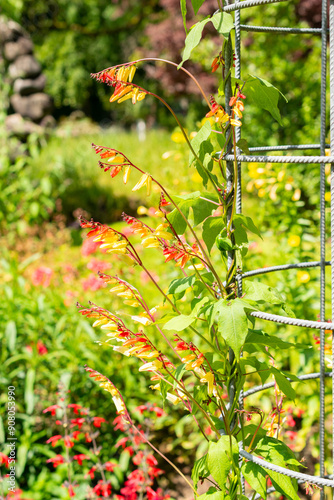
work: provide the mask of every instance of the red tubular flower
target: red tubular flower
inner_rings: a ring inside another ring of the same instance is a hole
[[[85,437],[86,443],[88,443],[92,442],[92,438],[91,438],[89,433],[85,433]]]
[[[71,427],[73,427],[77,425],[80,430],[82,426],[85,422],[85,418],[83,417],[79,418],[71,419]]]
[[[93,492],[98,495],[102,495],[102,497],[107,497],[111,495],[111,486],[109,482],[105,483],[104,484],[103,480],[100,480],[97,485],[93,488]]]
[[[144,456],[144,455],[143,451],[139,451],[133,458],[132,460],[134,464],[138,466],[141,463]]]
[[[104,418],[100,417],[93,417],[93,424],[94,426],[99,428],[101,427],[101,423],[105,423],[107,421]]]
[[[96,466],[93,466],[88,472],[85,476],[85,478],[89,476],[92,479],[94,479],[95,475],[96,474],[94,474],[97,468]]]
[[[81,466],[83,462],[83,460],[89,459],[90,457],[84,454],[77,454],[79,455],[74,455],[73,458],[75,460],[77,460],[79,466]]]
[[[113,424],[115,426],[114,428],[115,432],[117,430],[121,430],[123,432],[125,431],[125,427],[124,420],[121,414],[114,419]]]
[[[146,457],[146,462],[149,466],[154,467],[158,464],[158,462],[155,457],[151,454]]]
[[[164,471],[158,468],[154,467],[150,467],[148,470],[148,475],[152,478],[154,478],[164,473]]]
[[[65,447],[70,448],[72,448],[74,445],[74,443],[69,436],[66,436],[64,439],[64,443]]]
[[[116,444],[115,447],[117,448],[121,446],[124,449],[127,443],[128,439],[127,437],[125,437],[121,438]]]
[[[52,447],[55,447],[57,444],[59,440],[63,439],[63,436],[61,435],[57,435],[53,436],[46,441],[47,444],[52,444]]]
[[[7,469],[9,466],[9,461],[8,456],[1,452],[0,453],[0,465],[4,464]]]
[[[70,497],[72,497],[76,496],[72,485],[69,485],[68,488],[68,492]]]
[[[109,461],[104,463],[104,469],[110,472],[113,472],[114,468],[118,465],[112,462]]]
[[[45,345],[44,345],[42,341],[38,340],[36,345],[39,355],[44,355],[48,353],[48,350]]]
[[[43,410],[43,413],[51,412],[51,416],[55,416],[56,414],[56,409],[61,409],[61,406],[56,404],[54,405],[53,405]]]
[[[75,414],[79,414],[78,410],[81,408],[82,408],[82,406],[78,404],[68,404],[67,406],[68,408],[72,408]]]
[[[79,435],[82,433],[79,431],[73,431],[72,435],[73,439],[77,440]]]
[[[165,413],[163,409],[159,407],[158,407],[155,406],[151,408],[151,411],[155,412],[155,413],[157,417],[161,417],[166,414]]]
[[[58,454],[54,457],[51,458],[46,461],[48,463],[52,463],[54,468],[55,468],[61,464],[62,464],[66,461],[65,460],[63,456]]]

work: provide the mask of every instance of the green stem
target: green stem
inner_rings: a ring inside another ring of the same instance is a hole
[[[210,418],[209,416],[201,406],[185,388],[183,384],[173,376],[174,375],[165,368],[166,371],[169,375],[180,387],[180,391],[182,391],[200,410],[201,411],[211,427],[216,434],[219,439],[220,435],[213,422]]]

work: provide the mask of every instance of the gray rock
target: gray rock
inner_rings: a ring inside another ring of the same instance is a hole
[[[41,72],[41,66],[37,60],[31,55],[22,55],[17,58],[13,63],[9,65],[8,70],[9,76],[14,80],[18,78],[33,78],[38,76]]]
[[[33,44],[31,39],[25,37],[21,37],[16,41],[10,41],[4,44],[4,55],[7,60],[11,62],[18,58],[17,57],[28,54],[31,54],[33,50]]]
[[[42,93],[37,93],[27,96],[22,96],[18,94],[11,95],[10,101],[16,113],[20,114],[24,117],[28,118],[34,121],[39,121],[45,116],[51,112],[52,108],[52,101],[51,97],[46,94]]]
[[[17,93],[23,95],[28,95],[34,93],[43,91],[46,83],[46,79],[45,75],[41,74],[37,78],[33,79],[26,79],[18,78],[14,83],[13,89],[14,93]]]
[[[51,129],[55,128],[57,123],[55,119],[52,115],[47,115],[40,121],[39,125],[43,128],[47,129]]]
[[[7,131],[11,134],[21,138],[22,139],[26,139],[29,134],[36,133],[40,135],[43,134],[43,128],[35,123],[29,120],[25,120],[20,114],[16,113],[6,117],[5,122],[5,127]]]
[[[10,41],[14,41],[16,40],[21,36],[27,36],[26,32],[23,29],[19,24],[11,20],[8,21],[3,18],[0,18],[0,42],[3,43]]]

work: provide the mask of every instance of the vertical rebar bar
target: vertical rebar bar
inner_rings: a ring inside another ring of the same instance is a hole
[[[330,80],[330,138],[331,152],[334,151],[334,0],[330,0],[329,12],[330,26]],[[332,316],[333,318],[334,304],[334,267],[333,263],[334,259],[334,164],[331,164],[331,259],[332,263],[331,270],[331,283],[332,287],[331,294]],[[333,397],[334,391],[334,377],[332,377],[332,405],[333,419],[334,417],[334,401]],[[334,364],[334,336],[332,332],[332,371]],[[333,465],[334,463],[334,432],[332,432],[333,437],[332,446],[332,453]],[[334,488],[332,494],[334,499]],[[334,427],[334,421],[333,423],[333,429]]]
[[[326,134],[326,81],[327,59],[327,0],[322,0],[322,35],[321,58],[321,86],[320,109],[321,114],[320,137],[320,154],[325,156]],[[320,167],[320,321],[325,321],[325,252],[326,238],[325,215],[325,187],[326,183],[325,170],[325,164],[321,164]],[[320,332],[320,410],[319,426],[320,464],[320,477],[324,477],[325,469],[324,470],[325,452],[325,333],[322,329]],[[322,489],[320,493],[321,500],[324,500],[324,490]]]

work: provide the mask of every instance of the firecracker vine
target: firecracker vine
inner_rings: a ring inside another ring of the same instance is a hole
[[[279,439],[281,429],[284,398],[293,399],[295,394],[288,374],[274,364],[274,349],[290,349],[290,344],[257,328],[251,313],[267,306],[289,310],[280,294],[274,289],[258,282],[243,280],[242,293],[237,285],[243,268],[243,258],[247,253],[249,232],[261,236],[260,232],[250,217],[237,213],[236,202],[238,183],[237,148],[248,152],[246,139],[237,141],[236,129],[242,126],[243,113],[247,111],[248,93],[280,122],[280,116],[277,104],[280,93],[274,86],[250,74],[244,80],[233,78],[233,17],[222,10],[218,1],[218,11],[194,25],[187,35],[181,64],[159,59],[142,59],[110,67],[91,76],[112,88],[111,103],[129,100],[134,104],[146,98],[158,99],[173,115],[189,148],[189,166],[195,167],[203,182],[203,190],[183,195],[175,195],[153,174],[123,152],[108,146],[91,145],[99,158],[99,166],[113,178],[121,174],[125,185],[132,182],[132,191],[145,190],[148,198],[154,185],[161,194],[153,219],[147,221],[123,214],[124,223],[132,229],[123,232],[93,220],[80,219],[81,228],[90,229],[86,237],[100,244],[101,250],[124,261],[124,265],[137,266],[146,272],[161,297],[161,302],[152,308],[144,290],[139,290],[121,277],[99,273],[100,280],[111,286],[111,292],[124,300],[124,305],[136,312],[124,315],[100,307],[92,302],[86,307],[79,306],[81,314],[94,320],[93,327],[100,327],[103,335],[98,342],[127,357],[137,357],[140,372],[147,372],[151,381],[150,389],[160,392],[164,404],[179,405],[192,415],[207,444],[207,453],[194,463],[191,486],[194,496],[202,500],[245,499],[243,477],[253,491],[265,499],[268,480],[273,482],[277,491],[292,500],[298,500],[296,481],[272,472],[239,457],[239,443],[246,450],[282,466],[297,470],[300,464],[288,446]],[[176,66],[190,77],[200,89],[206,109],[203,113],[204,120],[195,137],[190,139],[180,120],[167,102],[158,95],[134,83],[136,68],[150,61],[157,61]],[[216,96],[206,96],[196,78],[182,67],[200,41],[204,27],[210,21],[222,38],[221,50],[212,62],[212,72],[220,70],[222,79]],[[275,404],[268,417],[258,408],[239,406],[240,395],[249,374],[263,383],[272,376],[275,383]],[[173,262],[180,272],[180,277],[172,280],[167,290],[161,288],[148,264],[134,243],[139,236],[143,250],[154,248],[165,262]],[[88,371],[112,397],[117,413],[131,426],[131,419],[121,393],[105,375],[97,373],[93,367],[86,367]],[[198,496],[197,482],[210,477],[211,484],[206,493]],[[155,345],[153,329],[161,336],[164,344]],[[226,161],[226,154],[233,154],[234,162]],[[270,105],[262,96],[270,92]],[[181,4],[184,20],[186,9],[183,0]],[[209,436],[203,429],[208,426],[212,430]],[[174,466],[189,485],[189,480]],[[199,2],[192,0],[195,9]],[[166,305],[170,312],[164,314]]]

